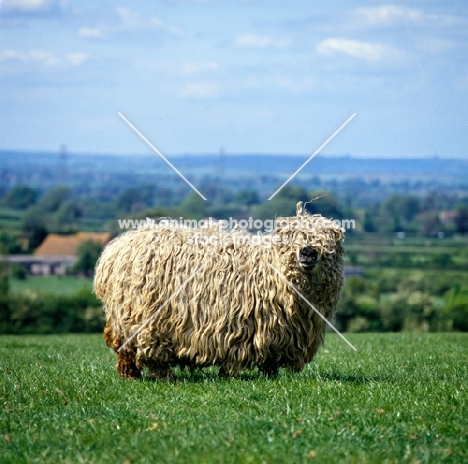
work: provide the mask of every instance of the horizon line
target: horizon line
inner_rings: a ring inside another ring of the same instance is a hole
[[[433,154],[431,155],[414,155],[410,156],[394,155],[358,155],[350,153],[342,154],[322,154],[316,155],[316,158],[352,159],[381,160],[439,160],[468,161],[467,157],[453,157]],[[231,157],[236,156],[243,157],[247,156],[268,157],[294,157],[301,158],[310,156],[309,154],[291,153],[246,152],[230,152],[223,151],[222,156],[220,152],[207,152],[203,153],[199,152],[189,153],[167,154],[173,158],[192,157],[220,157],[218,156]],[[80,151],[70,151],[66,151],[67,156],[95,156],[118,157],[151,157],[152,155],[148,153],[139,153],[135,152],[121,153],[103,153],[105,152],[96,153]],[[18,149],[0,149],[0,155],[5,154],[14,154],[18,153],[27,154],[36,154],[56,156],[61,154],[60,147],[56,150],[40,150]]]

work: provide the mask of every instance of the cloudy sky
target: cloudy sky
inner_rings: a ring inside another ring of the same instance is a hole
[[[465,0],[392,2],[366,1],[356,2],[287,0],[145,0],[106,2],[83,0],[1,0],[0,13],[0,149],[57,151],[62,143],[73,153],[147,153],[151,151],[118,115],[119,111],[166,154],[217,153],[222,145],[228,153],[272,153],[311,154],[353,113],[358,114],[324,150],[325,154],[373,157],[431,156],[468,158],[468,6]]]

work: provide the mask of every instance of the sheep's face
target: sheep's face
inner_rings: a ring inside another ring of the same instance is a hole
[[[320,256],[317,250],[307,245],[297,250],[297,257],[298,263],[301,269],[308,273],[312,273],[317,271],[319,267],[320,260]]]

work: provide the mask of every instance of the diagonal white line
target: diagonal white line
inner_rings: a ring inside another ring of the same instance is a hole
[[[118,115],[138,134],[153,150],[156,153],[180,176],[203,200],[207,200],[191,182],[171,163],[152,143],[120,112],[118,112]]]
[[[292,284],[285,278],[281,272],[277,270],[274,266],[269,263],[267,263],[279,276],[279,277],[293,289],[303,301],[305,301],[323,320],[342,338],[354,351],[358,351],[357,350],[324,316],[298,291],[293,284]]]
[[[201,270],[206,264],[202,264],[188,279],[184,282],[172,296],[168,299],[154,312],[152,316],[147,319],[135,333],[133,333],[131,337],[127,339],[123,345],[116,351],[119,352],[139,333],[149,322],[155,318],[157,314],[179,294],[185,287]]]
[[[337,129],[318,149],[300,166],[281,186],[267,199],[270,200],[276,196],[283,187],[291,181],[291,179],[295,177],[312,159],[343,129],[356,115],[354,112],[347,120],[346,122],[341,125],[339,129]]]

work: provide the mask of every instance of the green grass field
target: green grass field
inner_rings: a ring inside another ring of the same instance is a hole
[[[22,219],[23,221],[24,211],[14,209],[0,206],[0,229],[12,230],[16,230],[20,228]]]
[[[247,463],[356,462],[460,463],[468,461],[468,334],[449,334],[350,334],[349,339],[359,349],[355,353],[336,335],[327,335],[326,346],[319,353],[315,361],[300,374],[291,374],[284,371],[276,379],[265,379],[256,372],[245,372],[235,379],[219,380],[215,368],[189,375],[179,370],[176,383],[156,382],[146,379],[131,381],[120,379],[114,367],[115,357],[99,335],[27,336],[0,336],[0,463],[40,462],[151,463]]]
[[[21,293],[27,291],[35,291],[43,294],[46,293],[58,295],[71,295],[83,288],[90,290],[92,289],[92,279],[79,278],[75,276],[28,276],[25,280],[11,279],[10,283],[12,293]]]

